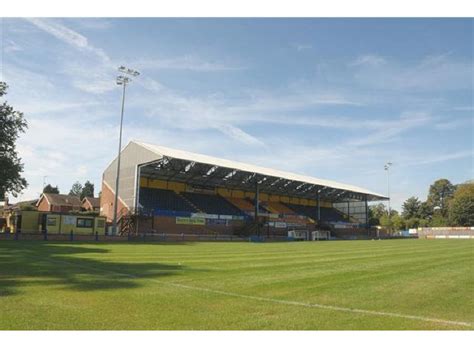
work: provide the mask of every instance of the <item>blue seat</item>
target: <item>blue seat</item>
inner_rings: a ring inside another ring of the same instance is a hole
[[[349,222],[349,220],[341,213],[334,208],[322,207],[320,209],[320,221],[325,222]],[[308,206],[293,204],[286,203],[285,205],[297,213],[311,218],[318,221],[318,208],[315,206]]]
[[[197,212],[195,208],[184,199],[180,195],[173,191],[169,190],[151,188],[147,188],[141,187],[139,195],[139,201],[143,208],[149,210],[164,210],[169,211],[192,212]]]
[[[182,195],[199,209],[204,212],[209,214],[232,215],[245,215],[242,211],[232,204],[226,199],[220,195],[216,195],[197,193],[185,192],[180,194]]]

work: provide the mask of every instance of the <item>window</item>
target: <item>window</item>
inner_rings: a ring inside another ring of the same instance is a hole
[[[76,223],[76,218],[77,217],[73,216],[64,215],[63,218],[63,225],[75,225]]]
[[[54,217],[48,217],[47,220],[47,226],[56,226],[56,218]]]
[[[77,218],[77,222],[76,226],[79,228],[93,228],[93,219]]]
[[[103,228],[105,225],[105,221],[102,219],[98,219],[97,222],[97,227],[99,228]]]

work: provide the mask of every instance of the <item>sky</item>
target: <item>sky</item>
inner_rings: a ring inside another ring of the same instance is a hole
[[[91,180],[100,191],[102,172],[117,154],[121,91],[115,82],[118,66],[124,65],[142,72],[127,88],[123,140],[124,145],[133,139],[356,185],[386,195],[388,190],[388,177],[383,165],[390,161],[390,197],[396,210],[410,195],[425,200],[429,186],[435,179],[446,178],[456,184],[474,178],[473,35],[474,19],[174,19],[50,18],[33,19],[1,19],[1,44],[0,79],[10,84],[5,100],[26,116],[29,126],[16,145],[24,164],[24,175],[30,185],[18,199],[24,200],[38,197],[45,183],[59,186],[61,193],[68,193],[74,181]]]

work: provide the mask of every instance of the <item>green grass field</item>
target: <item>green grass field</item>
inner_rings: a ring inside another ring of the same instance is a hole
[[[387,240],[379,241],[294,242],[290,243],[195,243],[163,244],[60,243],[0,241],[0,329],[204,329],[208,330],[263,329],[315,330],[356,329],[473,329],[474,315],[474,242],[467,240]]]

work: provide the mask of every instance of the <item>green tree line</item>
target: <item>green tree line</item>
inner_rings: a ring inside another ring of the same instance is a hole
[[[68,194],[68,195],[72,196],[76,196],[82,200],[85,197],[94,197],[94,184],[87,180],[83,186],[79,181],[78,183],[78,181],[73,184]],[[59,190],[58,186],[52,186],[50,183],[43,188],[43,193],[49,193],[60,194],[60,190]]]
[[[474,181],[469,181],[461,184],[453,185],[448,179],[440,179],[431,184],[426,201],[420,201],[418,197],[413,196],[409,198],[403,203],[401,212],[391,209],[390,216],[383,202],[369,207],[369,223],[372,225],[378,225],[390,229],[394,231],[413,228],[424,227],[465,226],[474,226]]]

